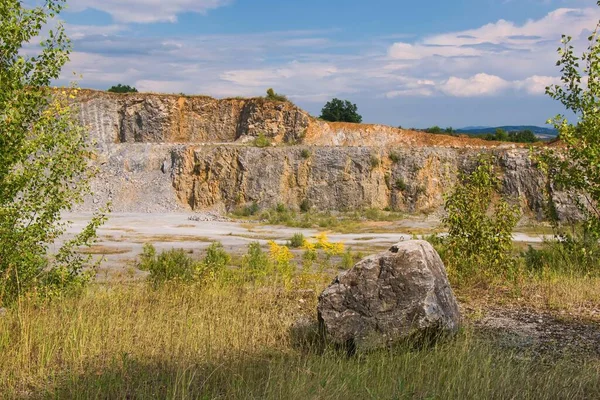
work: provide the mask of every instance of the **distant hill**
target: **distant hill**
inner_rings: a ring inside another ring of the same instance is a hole
[[[511,126],[489,127],[477,126],[467,127],[460,129],[458,129],[454,132],[473,135],[477,134],[481,134],[494,133],[498,129],[502,129],[508,132],[517,131],[530,130],[537,136],[541,138],[552,138],[556,137],[558,133],[556,129],[536,126],[521,125],[519,126]]]

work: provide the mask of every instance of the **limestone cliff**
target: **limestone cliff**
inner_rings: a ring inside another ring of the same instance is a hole
[[[261,98],[249,99],[229,99],[219,100],[202,96],[190,96],[139,94],[119,94],[91,91],[82,91],[78,98],[82,123],[90,128],[91,135],[97,142],[105,144],[112,143],[223,143],[239,141],[247,137],[255,137],[261,133],[277,141],[294,141],[303,136],[311,120],[307,113],[287,102],[271,102]]]
[[[81,118],[97,144],[101,174],[94,184],[96,199],[85,207],[111,199],[116,211],[168,211],[178,209],[202,210],[209,209],[224,211],[255,202],[264,208],[280,203],[297,209],[303,201],[320,210],[349,210],[371,208],[388,208],[410,212],[439,212],[443,205],[444,197],[456,182],[459,171],[468,171],[482,152],[494,154],[502,172],[505,192],[521,204],[526,215],[542,217],[544,180],[531,162],[528,149],[510,144],[497,145],[481,140],[414,132],[376,125],[329,123],[315,119],[291,103],[271,102],[261,99],[230,99],[218,100],[206,97],[141,94],[122,95],[85,91],[78,98]],[[247,141],[261,133],[270,138],[276,146],[257,148]],[[563,214],[574,212],[562,194],[555,194],[555,201]]]

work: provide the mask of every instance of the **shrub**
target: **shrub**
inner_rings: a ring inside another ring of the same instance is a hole
[[[260,208],[257,202],[254,202],[249,205],[244,206],[236,209],[233,213],[234,215],[244,217],[254,216],[255,215],[259,212]]]
[[[340,263],[340,268],[346,270],[351,269],[355,264],[355,257],[352,253],[350,248],[347,251],[342,254],[342,257]]]
[[[307,159],[311,157],[311,152],[307,149],[302,149],[301,152],[301,157],[305,159]]]
[[[494,168],[490,161],[482,159],[473,173],[467,176],[462,175],[459,183],[446,201],[445,208],[447,214],[443,219],[443,223],[448,229],[447,243],[449,268],[461,276],[471,276],[478,272],[498,274],[504,274],[511,271],[515,265],[515,261],[512,255],[512,232],[519,218],[519,209],[509,205],[505,199],[501,198],[491,207],[494,197],[498,195],[499,187],[499,180],[494,174]]]
[[[111,87],[107,90],[108,92],[117,93],[137,93],[138,91],[136,88],[128,85],[117,84],[117,85]]]
[[[305,241],[305,236],[301,233],[297,233],[292,236],[292,237],[289,242],[289,246],[293,248],[299,248],[303,246]]]
[[[389,155],[390,160],[394,163],[398,163],[400,160],[400,156],[395,152],[390,152]]]
[[[263,148],[267,147],[271,145],[271,140],[264,135],[262,132],[254,139],[253,144],[256,147]]]
[[[402,177],[396,179],[395,186],[396,189],[404,192],[407,188],[407,185]]]
[[[600,259],[600,245],[593,235],[587,235],[579,230],[574,234],[558,238],[555,240],[545,240],[539,250],[529,246],[527,251],[521,253],[524,260],[525,265],[530,272],[541,273],[551,272],[555,273],[576,274],[585,276],[596,275],[600,273],[598,266],[598,259]]]
[[[382,216],[382,212],[379,210],[375,208],[370,208],[366,210],[365,210],[364,214],[366,218],[366,219],[375,221],[380,220]]]
[[[285,224],[292,223],[296,215],[295,211],[288,209],[285,205],[280,203],[276,206],[266,211],[261,214],[261,219],[266,220],[272,225]]]
[[[259,242],[253,242],[249,244],[247,253],[242,260],[242,269],[245,280],[253,282],[255,281],[264,279],[268,274],[271,269],[271,262],[268,255],[264,252],[262,250]]]
[[[288,101],[287,97],[284,95],[278,94],[271,88],[267,89],[267,94],[265,98],[270,101],[284,102]]]
[[[225,250],[220,242],[214,242],[207,249],[206,255],[201,264],[201,271],[202,279],[205,280],[219,281],[222,279],[227,266],[231,260],[230,255]]]
[[[330,242],[326,233],[322,232],[316,236],[316,241],[315,248],[321,249],[328,255],[341,255],[344,251],[344,247],[343,243],[336,243]]]
[[[270,255],[275,275],[275,276],[281,280],[286,288],[289,288],[291,283],[295,267],[292,263],[294,256],[287,246],[283,246],[279,245],[273,241],[269,241]]]
[[[150,274],[148,278],[155,287],[170,281],[176,281],[186,283],[194,282],[198,277],[200,267],[198,263],[194,260],[182,249],[173,249],[157,255],[155,247],[151,244],[145,244],[141,255],[140,260],[137,264],[137,268],[143,271],[148,271]]]
[[[370,157],[370,164],[373,169],[377,168],[380,164],[380,160],[378,155],[374,154],[371,154]]]
[[[428,128],[424,131],[431,134],[440,134],[444,133],[444,130],[438,126],[434,126],[429,128]]]
[[[308,199],[304,199],[300,204],[300,208],[301,212],[306,213],[310,211],[311,207],[310,203]]]

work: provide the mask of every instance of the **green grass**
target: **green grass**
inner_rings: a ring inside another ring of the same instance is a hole
[[[402,221],[405,215],[399,212],[378,210],[373,208],[360,211],[348,212],[320,212],[310,211],[306,212],[289,209],[282,205],[277,206],[260,212],[256,209],[252,213],[247,211],[247,207],[238,209],[231,214],[237,218],[241,217],[271,225],[281,225],[296,228],[304,228],[325,229],[341,233],[356,233],[398,231],[397,223]],[[427,233],[437,231],[434,229],[426,229]],[[303,209],[307,210],[310,206],[306,205]]]
[[[268,147],[271,146],[271,139],[266,136],[265,135],[265,134],[261,132],[253,141],[252,143],[255,147],[262,148]]]
[[[215,243],[200,262],[176,250],[157,255],[148,248],[140,263],[161,273],[182,271],[176,278],[192,273],[194,279],[164,279],[145,282],[117,282],[90,285],[78,296],[67,296],[44,302],[26,296],[0,317],[0,398],[147,399],[245,399],[249,398],[272,399],[458,399],[517,398],[521,399],[600,398],[600,358],[596,355],[583,356],[578,350],[561,352],[513,345],[478,330],[471,322],[490,308],[521,308],[543,311],[570,323],[570,319],[598,322],[597,310],[600,306],[600,271],[595,271],[589,257],[581,257],[576,244],[546,242],[528,262],[523,255],[520,272],[508,281],[501,271],[488,279],[471,280],[448,270],[452,285],[465,310],[465,325],[458,335],[428,346],[407,343],[396,347],[351,357],[313,336],[292,335],[294,323],[304,317],[316,322],[317,297],[334,276],[332,260],[316,251],[306,251],[288,260],[279,246],[275,261],[254,242],[246,255],[232,259]],[[334,260],[345,270],[361,257],[349,249]],[[354,214],[356,218],[391,219],[392,214],[374,210]],[[290,279],[282,280],[275,263],[290,263]],[[288,216],[297,215],[280,205],[269,212]],[[445,257],[444,240],[429,237]],[[210,272],[196,277],[197,270]]]
[[[21,303],[20,312],[13,310],[0,319],[0,390],[4,398],[64,398],[83,399],[106,398],[168,398],[172,399],[201,398],[333,399],[342,398],[458,399],[513,398],[549,399],[560,398],[597,398],[600,394],[600,363],[596,360],[543,360],[503,349],[467,329],[455,339],[427,348],[401,347],[351,358],[330,348],[320,352],[315,348],[295,346],[289,333],[290,326],[303,313],[315,318],[316,293],[288,292],[272,287],[256,288],[207,288],[167,285],[152,291],[145,284],[93,286],[80,298],[70,298],[44,305]]]

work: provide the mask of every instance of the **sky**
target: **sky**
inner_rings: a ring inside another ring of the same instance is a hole
[[[560,72],[556,66],[561,34],[569,34],[580,48],[600,19],[600,9],[593,0],[370,0],[68,0],[68,10],[61,14],[74,47],[74,51],[59,83],[66,84],[75,73],[83,75],[78,84],[84,88],[106,89],[118,83],[133,85],[141,91],[211,95],[218,98],[263,95],[271,87],[317,117],[325,102],[335,97],[356,102],[364,122],[422,128],[435,125],[447,127],[515,125],[519,124],[542,125],[550,118],[563,111],[562,106],[545,95],[545,86],[559,81]]]

